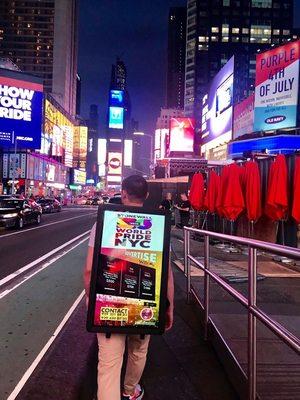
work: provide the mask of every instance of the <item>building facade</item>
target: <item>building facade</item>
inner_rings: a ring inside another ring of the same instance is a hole
[[[170,9],[168,25],[168,53],[167,76],[167,83],[166,104],[167,108],[173,108],[184,109],[184,93],[185,71],[186,36],[186,7],[175,7]]]
[[[37,2],[32,0],[25,1],[1,0],[0,5],[0,57],[8,57],[23,71],[37,76],[43,79],[45,91],[50,93],[70,115],[75,115],[76,109],[76,85],[77,63],[77,0],[42,0]]]
[[[202,97],[207,93],[211,80],[233,55],[235,56],[235,94],[237,101],[240,101],[253,91],[255,80],[255,63],[257,51],[269,48],[272,44],[276,45],[296,38],[293,29],[293,14],[294,7],[293,0],[188,0],[187,11],[187,37],[185,83],[185,95],[184,108],[186,116],[195,116],[197,121],[201,121]]]

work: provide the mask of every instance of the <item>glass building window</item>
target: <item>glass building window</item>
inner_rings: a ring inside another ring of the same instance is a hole
[[[252,0],[252,7],[261,8],[272,8],[272,0]]]
[[[251,28],[250,33],[251,31],[251,36],[250,41],[253,43],[271,43],[271,31],[270,26],[262,25],[252,25]]]
[[[280,35],[280,30],[278,29],[273,29],[273,35]]]
[[[249,34],[249,28],[242,28],[242,33],[245,34]]]
[[[211,29],[212,33],[219,33],[219,27],[212,27]]]
[[[213,42],[217,42],[218,41],[218,37],[216,36],[211,36],[211,41]]]
[[[232,28],[232,33],[235,34],[239,34],[240,29],[238,28]]]
[[[230,6],[230,0],[223,0],[223,6]]]
[[[283,35],[290,35],[290,30],[283,30]]]
[[[199,36],[199,41],[200,43],[204,43],[206,40],[205,36]]]
[[[229,37],[227,36],[223,36],[222,38],[222,42],[228,42],[229,41]]]
[[[229,34],[229,25],[227,24],[223,24],[222,27],[222,35],[227,34]]]
[[[237,36],[233,36],[232,38],[232,42],[239,42],[239,37]]]

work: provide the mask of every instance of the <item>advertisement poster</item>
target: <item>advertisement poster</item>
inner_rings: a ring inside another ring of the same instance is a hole
[[[224,66],[214,78],[211,84],[208,94],[203,97],[202,118],[202,145],[206,144],[218,138],[222,135],[228,135],[232,134],[233,112],[233,102],[234,80],[234,57],[232,57]]]
[[[278,129],[294,127],[297,125],[297,111],[299,88],[299,65],[300,41],[295,41],[257,55],[256,64],[255,104],[254,119],[254,131],[261,131],[276,130]]]
[[[186,153],[188,152],[193,153],[194,149],[195,120],[192,118],[171,118],[170,125],[170,134],[169,153],[174,152],[182,152]]]
[[[17,147],[25,149],[40,149],[41,145],[42,117],[43,85],[39,79],[19,72],[6,70],[1,70],[0,75],[0,122],[1,126],[0,137],[0,146],[8,147],[12,147],[17,139]]]
[[[254,129],[254,93],[240,103],[235,106],[234,109],[233,132],[233,139],[235,139],[246,134],[253,133]]]
[[[98,260],[96,281],[95,304],[92,317],[94,326],[99,327],[152,328],[158,330],[161,318],[160,314],[162,281],[164,270],[163,265],[164,243],[166,224],[166,216],[140,212],[118,211],[105,210],[103,219],[102,240],[98,251],[100,256]]]
[[[122,173],[122,153],[115,152],[112,152],[108,153],[108,174],[113,175],[121,175]]]
[[[120,107],[109,106],[109,128],[116,129],[123,129],[124,127],[124,108]]]

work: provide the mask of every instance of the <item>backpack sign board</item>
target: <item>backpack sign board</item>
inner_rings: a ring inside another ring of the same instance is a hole
[[[87,324],[87,329],[92,332],[135,334],[163,334],[165,325],[165,316],[167,304],[167,284],[168,274],[171,218],[169,211],[164,211],[118,205],[105,205],[99,207],[95,239]]]

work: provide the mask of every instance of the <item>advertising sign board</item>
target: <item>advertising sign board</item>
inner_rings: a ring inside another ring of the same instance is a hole
[[[111,152],[108,155],[108,174],[111,175],[121,175],[122,173],[122,155],[121,153]]]
[[[261,131],[276,130],[278,129],[294,127],[297,125],[297,110],[299,90],[299,69],[300,47],[300,41],[298,40],[270,50],[257,55],[256,62],[255,104],[254,117],[254,131]]]
[[[0,132],[0,145],[7,147],[13,146],[16,138],[18,147],[26,149],[40,149],[41,145],[42,117],[43,87],[40,79],[19,72],[0,69],[0,123],[1,127]]]
[[[168,267],[169,259],[170,218],[169,212],[146,210],[141,208],[109,205],[99,208],[94,253],[87,326],[89,331],[146,334],[160,334],[164,332]]]
[[[122,107],[124,103],[124,91],[120,90],[110,90],[110,94],[109,105],[112,106],[118,107]]]
[[[235,139],[246,134],[251,134],[254,130],[254,93],[240,103],[234,106],[233,129],[233,139]]]
[[[214,78],[211,84],[208,94],[203,98],[202,119],[202,145],[214,140],[224,134],[232,134],[233,95],[234,85],[233,86],[234,78],[234,57],[232,57],[224,66]]]
[[[171,118],[170,123],[170,139],[168,151],[169,151],[169,156],[171,152],[181,153],[193,153],[194,149],[195,119],[191,118]]]
[[[116,129],[123,129],[124,127],[124,108],[120,107],[109,106],[109,128]]]

